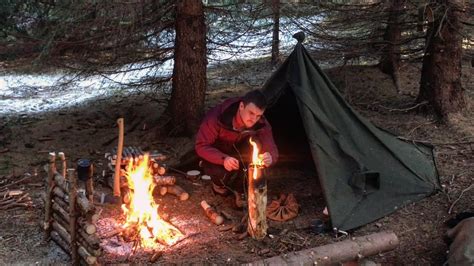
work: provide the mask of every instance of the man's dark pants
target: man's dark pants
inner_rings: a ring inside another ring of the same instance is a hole
[[[202,162],[202,167],[205,174],[210,176],[213,184],[219,187],[224,187],[229,190],[233,192],[243,193],[246,185],[246,172],[250,159],[251,150],[248,138],[246,138],[234,145],[234,151],[229,155],[239,160],[239,169],[232,171],[228,171],[221,165],[214,164],[204,160]]]

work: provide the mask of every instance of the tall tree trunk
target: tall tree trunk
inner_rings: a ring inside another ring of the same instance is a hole
[[[385,45],[379,66],[381,71],[391,76],[394,82],[397,92],[400,93],[399,73],[400,65],[400,45],[401,35],[400,18],[402,14],[403,6],[406,0],[392,0],[388,9],[389,16],[384,36]]]
[[[175,26],[176,32],[172,86],[172,91],[169,109],[171,115],[174,133],[190,135],[194,134],[198,127],[204,110],[204,105],[206,85],[206,28],[202,0],[181,0],[176,2],[176,19]]]
[[[458,112],[465,107],[464,90],[461,83],[462,43],[462,37],[459,32],[462,32],[462,25],[461,20],[467,7],[467,1],[459,0],[437,0],[429,7],[435,10],[433,22],[429,24],[426,42],[426,49],[423,61],[422,72],[419,94],[417,98],[417,102],[427,101],[429,107],[433,109],[436,114],[442,118],[446,118],[448,114]]]
[[[279,39],[280,9],[280,1],[278,0],[272,0],[271,5],[272,5],[273,25],[272,47],[271,58],[271,64],[274,66],[278,64],[279,62],[279,45],[280,41]]]

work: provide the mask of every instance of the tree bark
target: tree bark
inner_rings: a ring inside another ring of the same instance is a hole
[[[271,60],[271,64],[274,66],[278,64],[279,62],[279,45],[280,41],[279,39],[280,9],[280,1],[278,0],[272,0],[272,4],[273,26],[272,45]]]
[[[395,0],[391,1],[388,10],[389,15],[387,25],[384,36],[384,40],[385,44],[381,58],[379,66],[381,71],[391,76],[394,82],[396,89],[397,93],[401,92],[400,91],[399,75],[400,61],[400,46],[401,34],[400,19],[403,11],[403,6],[406,0]]]
[[[176,1],[176,23],[175,21],[176,33],[174,59],[174,65],[172,83],[172,91],[169,109],[171,116],[171,120],[174,134],[178,134],[193,135],[199,126],[204,109],[204,104],[206,85],[206,28],[202,1],[196,0],[184,0],[180,1]]]
[[[417,98],[417,102],[428,101],[428,109],[432,110],[440,117],[446,120],[449,114],[461,111],[465,106],[464,90],[461,83],[462,43],[462,37],[459,32],[462,32],[462,25],[461,21],[468,4],[467,1],[457,0],[437,0],[432,4],[431,9],[436,11],[433,22],[428,25],[428,31],[426,41],[426,49],[423,61],[422,72],[419,94]]]

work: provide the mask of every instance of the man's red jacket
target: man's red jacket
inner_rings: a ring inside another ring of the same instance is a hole
[[[269,152],[272,157],[272,165],[278,160],[278,150],[274,142],[272,134],[272,128],[266,119],[262,116],[253,127],[240,132],[233,129],[232,120],[237,112],[241,97],[229,99],[208,111],[201,125],[196,137],[195,149],[198,156],[207,161],[214,164],[223,165],[224,159],[231,154],[235,153],[233,145],[250,136],[255,137],[261,145],[259,145],[260,153]]]

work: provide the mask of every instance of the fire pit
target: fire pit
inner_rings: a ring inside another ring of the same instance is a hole
[[[45,197],[45,218],[44,223],[45,239],[51,239],[59,245],[66,253],[70,255],[74,264],[81,262],[87,264],[96,264],[98,257],[103,255],[104,247],[109,251],[108,243],[115,242],[115,246],[123,246],[127,251],[129,257],[139,250],[152,254],[151,261],[160,257],[156,255],[167,247],[173,246],[186,237],[178,228],[169,221],[168,215],[159,213],[159,206],[154,199],[154,191],[158,191],[163,195],[167,193],[173,194],[182,200],[186,200],[189,196],[183,189],[175,184],[176,177],[159,175],[158,171],[164,173],[155,160],[150,160],[149,153],[138,153],[134,156],[125,157],[127,163],[121,172],[122,201],[120,208],[116,205],[106,205],[99,211],[93,203],[98,196],[91,187],[92,181],[83,180],[87,184],[85,193],[78,193],[78,183],[76,169],[67,169],[63,153],[61,153],[62,170],[60,174],[56,167],[56,153],[49,153],[48,185]],[[105,208],[117,210],[109,217],[99,218],[100,212]],[[79,172],[84,171],[82,163],[78,168]],[[115,240],[107,241],[114,236]]]

